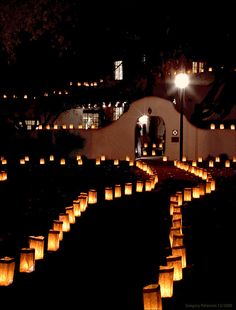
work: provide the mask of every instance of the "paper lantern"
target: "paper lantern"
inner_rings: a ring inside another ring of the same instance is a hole
[[[76,217],[80,217],[81,216],[80,205],[80,200],[73,200],[74,215]]]
[[[79,124],[78,127],[78,129],[83,129],[83,125],[81,124]]]
[[[56,124],[55,123],[53,128],[56,130],[58,129],[58,125]]]
[[[147,151],[145,150],[143,150],[142,154],[143,152],[143,156],[147,156]]]
[[[230,160],[226,160],[225,163],[225,167],[230,167]]]
[[[130,161],[130,157],[128,155],[127,157],[126,155],[125,160],[129,162]]]
[[[25,161],[29,161],[29,156],[25,156],[24,160],[25,158]]]
[[[146,179],[145,182],[145,191],[151,191],[152,190],[152,186],[151,179]]]
[[[214,161],[213,160],[209,160],[208,166],[210,167],[214,167]]]
[[[106,159],[105,155],[101,155],[101,161],[105,161]]]
[[[196,186],[192,188],[192,197],[195,198],[200,198],[200,186]]]
[[[152,156],[156,156],[156,151],[154,150],[152,150]]]
[[[44,236],[29,236],[29,247],[35,249],[35,260],[39,260],[44,258]]]
[[[153,284],[148,285],[144,287],[143,288],[143,310],[162,310],[162,301],[160,289],[160,285],[155,283]]]
[[[183,246],[184,244],[184,234],[180,233],[175,233],[174,232],[173,237],[172,247],[179,246]]]
[[[114,197],[117,198],[121,197],[122,193],[121,192],[121,185],[120,184],[116,184],[114,190]]]
[[[66,124],[63,124],[62,127],[62,129],[66,129],[67,128]]]
[[[172,221],[180,219],[181,221],[181,226],[182,224],[182,212],[180,211],[175,211],[174,209],[172,216]]]
[[[124,194],[127,195],[131,195],[132,193],[132,183],[128,182],[129,183],[125,183],[125,187]]]
[[[202,157],[198,157],[198,162],[203,162],[203,158]]]
[[[192,166],[195,167],[197,166],[197,162],[196,161],[192,161]]]
[[[14,279],[15,263],[15,259],[11,257],[6,256],[1,258],[0,259],[0,286],[8,286],[12,284]]]
[[[65,208],[65,212],[69,215],[69,220],[70,224],[74,224],[75,223],[75,219],[74,208],[73,206],[70,206]]]
[[[55,220],[53,220],[53,227],[52,229],[56,231],[59,231],[59,239],[60,241],[63,240],[63,221]]]
[[[174,207],[177,206],[178,206],[178,202],[176,201],[177,202],[170,201],[169,205],[170,215],[172,216],[174,211]]]
[[[20,272],[24,272],[29,273],[34,271],[35,269],[35,249],[33,248],[21,248],[20,253],[20,259],[19,270]]]
[[[105,200],[113,200],[113,191],[112,187],[105,187]]]
[[[87,193],[80,193],[79,197],[78,198],[78,199],[80,203],[80,211],[83,212],[86,210],[88,202],[88,197]]]
[[[25,165],[25,159],[20,159],[20,163],[21,165]]]
[[[54,157],[55,156],[51,155],[50,154],[49,161],[54,161]]]
[[[70,225],[69,218],[69,214],[65,213],[60,213],[59,216],[59,221],[62,221],[63,223],[62,228],[63,232],[67,232],[70,231]]]
[[[205,188],[205,193],[207,194],[211,193],[211,182],[210,181],[206,181]]]
[[[220,157],[218,156],[215,157],[215,162],[220,162]]]
[[[60,241],[60,231],[50,229],[48,233],[48,237],[47,250],[50,251],[57,251],[59,249]]]
[[[144,143],[144,147],[147,148],[148,146],[148,144],[146,143]]]
[[[118,159],[114,159],[114,164],[115,166],[119,165],[119,160]]]
[[[143,181],[139,180],[137,180],[136,183],[136,192],[142,192],[143,190]]]
[[[172,248],[173,240],[173,235],[176,234],[180,234],[181,232],[181,228],[179,227],[173,227],[173,225],[170,229],[169,235],[170,245]]]
[[[225,127],[224,126],[224,124],[220,124],[220,128],[222,131]]]
[[[46,159],[42,158],[40,160],[40,165],[44,165],[45,164],[45,160]]]
[[[167,156],[163,156],[163,162],[167,162]]]
[[[77,162],[78,165],[83,165],[83,160],[82,159],[78,159]]]
[[[50,125],[48,123],[46,126],[47,131],[48,130],[50,130]]]
[[[210,129],[213,130],[215,129],[215,124],[213,123],[210,124]]]
[[[177,227],[180,228],[181,234],[182,232],[182,220],[180,219],[175,219],[177,220],[172,220],[172,225],[173,227]]]
[[[181,256],[182,262],[182,268],[186,268],[187,265],[186,260],[186,250],[185,246],[172,246],[172,255],[175,256]]]
[[[205,183],[200,183],[199,186],[199,192],[200,196],[201,196],[205,195]]]
[[[88,204],[96,204],[97,202],[97,191],[94,189],[90,189],[88,192]]]
[[[172,266],[164,266],[162,265],[158,267],[160,268],[159,269],[158,283],[160,286],[161,296],[162,298],[171,297],[173,296],[173,287],[174,271],[174,267]]]
[[[184,188],[184,195],[183,193],[184,197],[184,201],[191,201],[192,199],[192,188]]]
[[[60,161],[60,165],[65,165],[66,163],[65,159],[63,157]]]
[[[183,278],[182,265],[182,258],[179,254],[179,256],[175,256],[171,255],[166,257],[167,265],[168,266],[172,266],[174,267],[174,271],[173,280],[175,281],[179,281]]]
[[[131,160],[130,159],[129,166],[134,166],[134,162],[135,161]]]
[[[96,161],[96,165],[100,165],[101,164],[100,159],[101,158],[97,158]]]
[[[74,125],[72,124],[70,124],[69,127],[69,129],[74,129]]]
[[[235,125],[233,124],[231,124],[230,127],[231,130],[235,130]]]

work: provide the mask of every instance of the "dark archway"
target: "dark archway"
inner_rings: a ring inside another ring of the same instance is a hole
[[[161,117],[157,116],[153,116],[143,115],[137,121],[135,129],[135,158],[146,157],[154,157],[163,156],[165,152],[165,146],[166,130],[164,121]]]

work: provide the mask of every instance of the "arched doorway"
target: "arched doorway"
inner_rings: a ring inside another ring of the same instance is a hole
[[[161,117],[157,116],[152,116],[144,115],[137,119],[135,130],[135,158],[146,157],[154,157],[163,156],[165,152],[165,136],[166,130],[164,121]]]

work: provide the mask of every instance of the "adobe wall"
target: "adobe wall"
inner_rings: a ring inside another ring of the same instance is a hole
[[[110,159],[124,159],[128,155],[131,159],[135,159],[135,126],[139,117],[145,114],[151,116],[159,116],[164,120],[166,128],[166,141],[165,154],[169,160],[179,159],[179,142],[172,142],[173,132],[176,129],[178,133],[176,137],[179,137],[179,114],[174,107],[172,102],[158,97],[147,97],[136,101],[131,104],[129,110],[125,113],[116,121],[104,128],[96,129],[88,129],[70,130],[74,134],[78,134],[85,139],[85,144],[83,149],[79,149],[78,153],[89,158],[96,158],[103,155]],[[235,130],[223,130],[217,129],[213,130],[207,129],[206,130],[195,128],[184,116],[183,123],[183,154],[190,160],[194,160],[201,156],[205,158],[209,155],[217,156],[225,152],[231,158],[236,155],[236,134]],[[78,125],[78,120],[72,109],[71,113],[62,113],[56,122],[59,125],[65,124],[68,126],[73,123],[76,128]]]

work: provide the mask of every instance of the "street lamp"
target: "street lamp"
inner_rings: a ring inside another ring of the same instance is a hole
[[[183,109],[185,98],[185,90],[186,88],[189,84],[189,76],[185,73],[180,73],[176,75],[175,80],[175,84],[178,89],[179,93],[180,107],[180,135],[179,154],[179,160],[182,161],[183,153]]]

